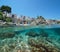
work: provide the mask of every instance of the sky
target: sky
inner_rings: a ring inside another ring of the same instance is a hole
[[[22,15],[33,17],[40,16],[42,16],[46,19],[56,19],[60,20],[60,0],[0,0],[0,6],[5,5],[10,6],[12,8],[12,12],[13,14]]]

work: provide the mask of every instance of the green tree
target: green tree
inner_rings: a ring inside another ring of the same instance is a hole
[[[44,19],[44,17],[42,16],[37,16],[37,19]]]
[[[1,11],[0,14],[0,20],[3,20],[3,15]]]
[[[1,13],[1,9],[0,7],[0,11]]]
[[[6,21],[6,17],[7,19],[6,15],[4,18],[3,16],[3,21]]]
[[[4,5],[0,7],[0,11],[4,12],[5,11],[9,13],[11,13],[11,7],[7,6],[4,6]]]
[[[12,19],[9,17],[7,17],[6,20],[6,22],[12,22]]]
[[[37,19],[40,19],[45,21],[45,18],[42,16],[37,16]]]

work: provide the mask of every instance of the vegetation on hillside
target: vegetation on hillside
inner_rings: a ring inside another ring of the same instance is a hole
[[[0,14],[0,20],[3,20],[3,15],[1,11]]]
[[[11,13],[11,7],[9,6],[4,6],[4,5],[0,7],[0,20],[8,22],[12,22],[12,18],[4,16],[3,17],[3,12],[6,12],[6,14],[9,13]]]
[[[0,11],[3,12],[4,12],[7,11],[5,12],[11,13],[11,7],[3,5],[3,6],[0,7]]]

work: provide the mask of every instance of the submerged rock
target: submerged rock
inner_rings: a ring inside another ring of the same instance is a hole
[[[42,29],[40,32],[40,35],[43,37],[48,37],[48,33],[46,32]]]
[[[13,38],[15,35],[15,33],[11,32],[7,32],[9,33],[1,33],[0,36],[1,39],[9,38]]]
[[[33,47],[32,52],[34,51],[35,52],[48,52],[48,51],[47,47],[43,46],[43,45],[38,43],[37,41],[33,39],[29,39],[28,44],[32,46]],[[38,49],[38,50],[37,51],[37,49]]]
[[[51,44],[49,42],[45,40],[45,41],[42,39],[41,41],[40,39],[38,40],[37,39],[35,40],[35,39],[31,38],[28,39],[28,43],[31,46],[31,52],[60,52],[60,50],[52,44]],[[46,43],[45,43],[46,42]]]
[[[40,35],[36,32],[31,30],[32,31],[29,31],[25,34],[32,37],[34,37],[38,36]]]

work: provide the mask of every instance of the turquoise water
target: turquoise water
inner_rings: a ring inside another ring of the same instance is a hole
[[[60,25],[51,25],[53,26],[50,25],[48,26],[27,26],[23,27],[25,26],[21,27],[0,27],[0,52],[15,52],[13,51],[18,52],[45,52],[43,51],[48,52],[60,52]],[[38,50],[37,51],[37,49],[38,49]]]

